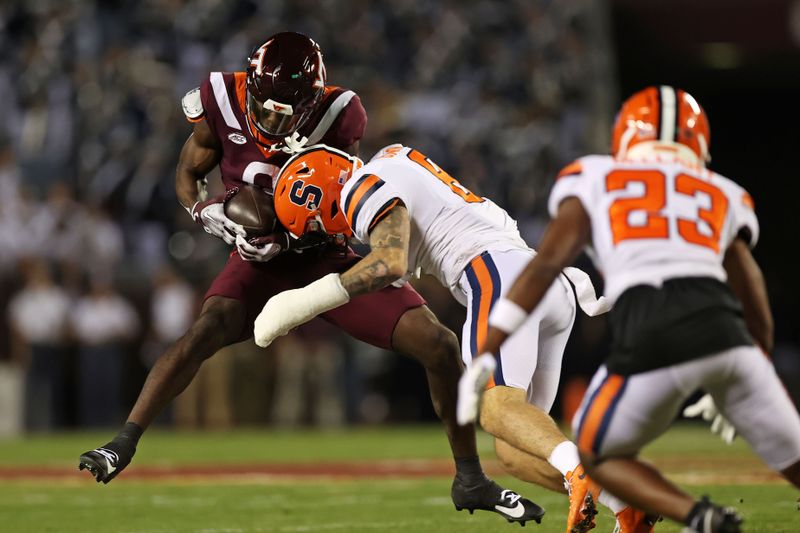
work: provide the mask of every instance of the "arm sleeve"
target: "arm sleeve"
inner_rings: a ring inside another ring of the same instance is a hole
[[[355,93],[323,137],[320,142],[340,149],[344,149],[350,146],[362,138],[364,134],[367,122],[367,114],[357,94]]]
[[[588,185],[587,180],[582,163],[578,160],[565,167],[558,175],[548,200],[548,210],[551,217],[555,217],[561,202],[570,197],[575,197],[579,199],[583,205],[587,213],[592,213],[592,208],[591,189]]]
[[[370,230],[381,220],[397,205],[402,201],[400,194],[388,183],[373,174],[364,174],[356,177],[342,190],[341,203],[345,216],[356,237],[363,242],[368,242]]]

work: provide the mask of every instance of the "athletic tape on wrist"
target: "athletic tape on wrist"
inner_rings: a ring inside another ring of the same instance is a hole
[[[505,333],[510,334],[517,330],[523,324],[529,315],[524,309],[514,302],[505,298],[500,298],[494,305],[489,317],[489,325],[497,328]]]

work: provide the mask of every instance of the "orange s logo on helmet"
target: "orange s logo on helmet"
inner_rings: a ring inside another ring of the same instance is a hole
[[[352,235],[352,231],[339,205],[341,191],[344,184],[352,175],[353,171],[362,166],[361,160],[342,151],[323,145],[316,145],[294,155],[287,161],[279,172],[275,187],[274,202],[276,214],[281,223],[296,239],[307,231],[309,223],[315,221],[321,224],[323,231],[332,235],[337,234]]]
[[[655,155],[667,155],[672,152],[673,157],[695,160],[697,164],[703,165],[709,160],[710,128],[706,113],[694,98],[688,92],[668,86],[650,86],[636,93],[627,99],[621,107],[615,121],[612,132],[612,155],[619,159],[637,159]]]

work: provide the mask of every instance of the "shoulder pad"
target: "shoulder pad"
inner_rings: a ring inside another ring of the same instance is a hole
[[[186,93],[186,95],[181,100],[183,112],[184,112],[187,118],[195,120],[201,118],[205,113],[201,99],[200,91],[199,87]]]

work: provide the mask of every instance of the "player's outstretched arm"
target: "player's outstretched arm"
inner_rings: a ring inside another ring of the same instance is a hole
[[[203,120],[194,124],[193,132],[186,141],[180,153],[179,160],[176,170],[175,183],[177,198],[183,207],[189,211],[198,200],[198,185],[218,164],[222,155],[222,151],[205,120]]]
[[[410,235],[410,222],[408,212],[404,205],[398,204],[377,224],[370,233],[370,242],[371,252],[350,269],[341,275],[342,285],[351,297],[379,290],[400,279],[406,272],[408,268],[408,250]]]
[[[752,255],[747,245],[743,240],[736,238],[726,251],[723,264],[728,276],[728,283],[737,297],[743,304],[744,315],[748,329],[755,340],[766,353],[770,353],[773,347],[773,319],[769,305],[766,286],[761,270]]]
[[[222,150],[205,120],[195,123],[193,133],[186,141],[181,151],[175,177],[176,194],[180,203],[189,213],[193,220],[202,226],[206,232],[223,240],[228,244],[234,244],[236,237],[246,238],[246,233],[243,227],[229,219],[224,212],[223,205],[228,195],[236,193],[232,191],[207,199],[201,197],[198,186],[206,176],[219,162],[222,156]]]
[[[521,273],[503,299],[516,306],[524,313],[524,317],[520,314],[514,316],[513,312],[508,315],[511,320],[503,321],[501,316],[490,322],[491,326],[485,343],[481,351],[485,352],[496,353],[507,336],[515,331],[524,319],[540,302],[553,282],[563,269],[573,263],[586,245],[590,242],[591,228],[589,217],[578,198],[570,197],[561,203],[557,215],[548,226],[544,234],[537,254]]]
[[[331,273],[305,287],[282,292],[269,299],[254,323],[254,339],[257,345],[265,348],[276,338],[307,322],[320,314],[345,304],[354,296],[382,288],[402,277],[406,269],[408,240],[410,225],[406,208],[398,205],[377,224],[370,234],[371,253],[343,274]]]
[[[493,374],[496,363],[494,354],[498,353],[502,344],[524,321],[545,295],[550,286],[562,270],[573,262],[590,240],[591,232],[590,219],[578,198],[568,198],[561,203],[556,217],[545,230],[538,253],[529,263],[516,280],[505,297],[496,302],[489,321],[490,328],[485,341],[479,348],[481,355],[474,359],[471,366],[462,376],[459,383],[459,393],[457,405],[457,421],[463,425],[474,422],[477,418],[481,396],[489,379]]]

